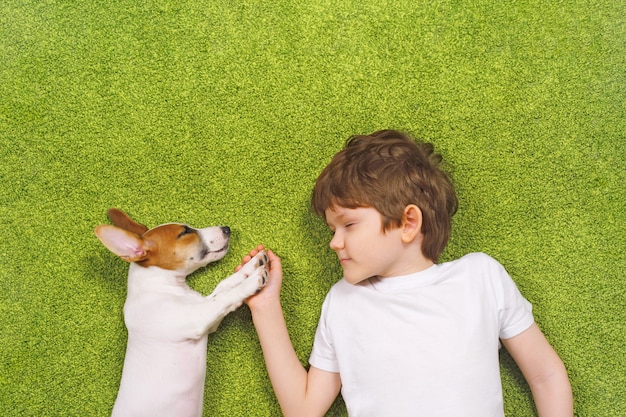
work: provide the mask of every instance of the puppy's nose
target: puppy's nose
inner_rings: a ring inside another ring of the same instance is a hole
[[[228,226],[224,226],[222,227],[221,228],[221,229],[224,234],[225,235],[229,236],[231,232],[230,228]]]

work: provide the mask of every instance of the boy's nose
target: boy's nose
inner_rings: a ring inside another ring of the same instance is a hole
[[[344,248],[343,247],[343,240],[340,236],[339,233],[336,232],[331,240],[329,244],[330,248],[336,251],[336,250]]]

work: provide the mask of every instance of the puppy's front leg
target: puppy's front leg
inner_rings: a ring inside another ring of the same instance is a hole
[[[225,316],[240,306],[244,300],[260,291],[267,281],[269,274],[266,267],[269,263],[269,259],[263,251],[256,255],[238,271],[222,281],[211,294],[207,296],[199,303],[195,303],[189,306],[190,311],[184,316],[188,318],[181,330],[186,338],[197,339],[215,331]]]
[[[247,272],[243,274],[245,277],[243,281],[231,288],[223,290],[216,294],[214,293],[207,297],[207,313],[204,317],[207,319],[205,330],[208,334],[216,331],[219,325],[225,316],[236,309],[241,306],[244,300],[260,291],[266,284],[269,274],[265,266],[267,262],[253,270],[251,274],[245,276]],[[242,269],[235,274],[241,273]]]
[[[253,273],[257,268],[265,266],[269,263],[268,257],[264,250],[257,254],[238,271],[219,283],[211,294],[206,297],[210,298],[215,297],[217,294],[235,287],[240,284]]]

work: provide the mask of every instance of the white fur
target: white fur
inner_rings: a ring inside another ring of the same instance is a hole
[[[266,283],[268,258],[264,252],[259,253],[238,271],[222,281],[206,298],[186,285],[186,276],[194,270],[224,256],[226,249],[222,253],[215,255],[209,253],[202,259],[196,259],[182,271],[167,270],[157,266],[143,267],[135,263],[130,264],[128,279],[128,293],[124,308],[124,317],[128,333],[128,342],[119,392],[112,413],[112,417],[202,417],[208,334],[215,331],[225,316],[240,306],[244,300],[259,291]],[[209,246],[218,243],[217,228],[196,229],[203,242]]]

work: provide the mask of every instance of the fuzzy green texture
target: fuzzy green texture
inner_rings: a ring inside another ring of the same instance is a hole
[[[140,5],[137,1],[5,0],[0,5],[0,327],[0,414],[10,416],[109,416],[120,380],[126,341],[122,312],[126,289],[127,265],[107,251],[92,234],[109,207],[120,207],[149,226],[173,220],[199,226],[226,224],[233,229],[233,242],[228,257],[191,277],[190,285],[205,294],[234,269],[245,252],[262,242],[283,257],[285,274],[282,301],[290,333],[302,364],[307,363],[323,297],[342,272],[327,244],[330,236],[322,221],[311,214],[307,205],[315,177],[350,135],[397,127],[433,143],[451,165],[461,204],[443,261],[483,250],[503,263],[533,307],[536,320],[567,366],[574,391],[576,416],[626,416],[625,302],[626,296],[626,86],[625,1],[479,1],[365,0],[240,1],[162,0]],[[228,316],[209,340],[205,402],[205,416],[280,416],[247,306]],[[506,415],[524,417],[535,413],[528,387],[507,353],[501,355]],[[347,415],[340,398],[327,415]]]

